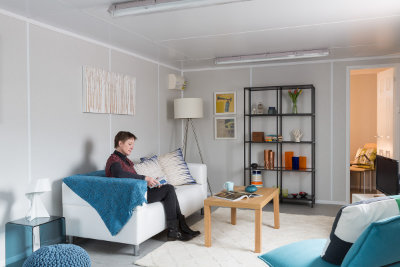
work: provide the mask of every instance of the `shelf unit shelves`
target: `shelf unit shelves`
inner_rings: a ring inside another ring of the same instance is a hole
[[[250,184],[252,170],[260,170],[264,172],[276,172],[276,184],[283,188],[285,178],[283,173],[304,173],[310,176],[311,190],[310,194],[303,198],[297,198],[283,197],[281,191],[280,196],[280,201],[295,201],[309,203],[313,207],[315,203],[315,87],[310,84],[305,85],[294,85],[276,86],[254,87],[245,87],[244,90],[244,184]],[[311,140],[306,140],[298,142],[292,141],[280,141],[258,142],[251,141],[252,125],[252,120],[275,119],[276,135],[282,135],[283,131],[284,117],[297,118],[306,117],[311,119]],[[282,112],[282,94],[294,89],[311,90],[311,112],[301,113],[286,113]],[[311,146],[311,168],[295,170],[283,168],[283,149],[287,150],[287,146],[293,145],[301,145]],[[263,167],[259,167],[254,169],[250,167],[252,162],[252,145],[261,146],[275,146],[277,163],[274,169],[267,169]],[[270,91],[275,92],[275,99],[277,114],[251,114],[252,106],[252,94],[255,92],[264,92]]]

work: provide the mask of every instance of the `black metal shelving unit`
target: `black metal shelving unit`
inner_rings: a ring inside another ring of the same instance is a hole
[[[250,184],[252,170],[258,170],[276,173],[276,184],[283,188],[284,180],[284,173],[291,172],[305,173],[309,175],[311,180],[311,193],[305,198],[295,198],[283,197],[281,191],[280,198],[281,201],[291,201],[309,203],[313,207],[315,203],[315,87],[310,84],[305,85],[294,85],[276,86],[254,87],[245,87],[244,90],[244,171],[244,185]],[[301,141],[300,142],[288,141],[257,142],[251,141],[252,125],[252,119],[273,118],[276,120],[276,135],[282,135],[284,120],[285,117],[306,117],[311,118],[311,140]],[[311,168],[296,170],[290,169],[290,170],[283,168],[283,147],[288,144],[305,145],[311,146]],[[311,90],[311,113],[282,113],[282,98],[283,92],[295,89]],[[275,146],[277,159],[276,167],[272,169],[267,169],[263,167],[259,167],[255,169],[251,169],[252,157],[252,145],[262,145]],[[276,100],[277,114],[251,114],[252,100],[252,93],[260,91],[276,91]]]

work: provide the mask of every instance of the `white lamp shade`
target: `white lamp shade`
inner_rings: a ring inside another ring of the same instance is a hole
[[[27,193],[40,192],[46,192],[51,191],[51,184],[49,179],[47,178],[40,178],[42,179],[38,179],[31,182],[28,187]]]
[[[197,118],[202,118],[203,116],[203,102],[201,98],[180,98],[174,100],[174,118],[176,119]]]

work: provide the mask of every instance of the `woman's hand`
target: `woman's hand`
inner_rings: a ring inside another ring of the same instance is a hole
[[[156,186],[160,187],[160,183],[155,179],[151,177],[147,176],[146,175],[145,180],[147,183],[148,187],[153,188],[151,187],[156,187]]]

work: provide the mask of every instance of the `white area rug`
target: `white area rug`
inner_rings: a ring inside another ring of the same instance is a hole
[[[266,266],[266,264],[256,257],[261,254],[254,253],[254,233],[255,229],[254,220],[255,215],[253,210],[237,210],[237,225],[230,225],[230,208],[218,208],[212,215],[212,246],[208,248],[204,246],[204,220],[200,221],[191,227],[194,229],[199,230],[203,233],[195,238],[187,242],[175,241],[171,242],[167,242],[161,246],[134,263],[141,266],[162,266],[168,267],[183,266],[188,267],[199,266],[203,267],[218,266],[225,266],[229,267],[242,266]],[[287,244],[297,241],[314,238],[327,238],[331,230],[334,218],[326,216],[296,215],[280,213],[280,229],[273,229],[273,212],[263,212],[262,241],[262,254],[281,246]]]

